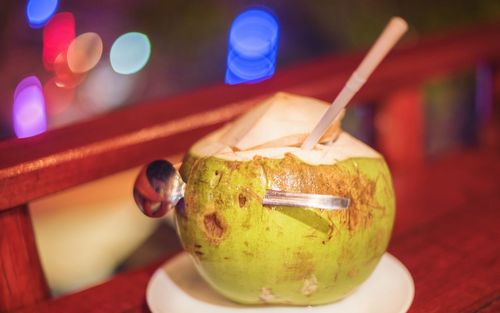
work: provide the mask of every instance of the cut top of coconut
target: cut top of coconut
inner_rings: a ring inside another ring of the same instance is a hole
[[[300,96],[279,92],[263,101],[251,110],[244,114],[233,122],[219,138],[218,141],[230,147],[234,150],[239,150],[244,151],[270,147],[293,146],[300,146],[305,139],[327,110],[330,104],[314,98]],[[336,138],[340,132],[340,123],[343,116],[343,112],[340,113],[319,141],[320,143],[327,142]]]
[[[278,159],[284,158],[286,154],[290,153],[306,163],[313,165],[328,164],[334,164],[337,162],[351,158],[361,157],[370,158],[381,158],[381,155],[367,145],[345,132],[341,132],[335,142],[329,146],[317,143],[312,150],[306,150],[299,147],[278,147],[257,149],[242,151],[235,151],[228,146],[217,141],[213,141],[214,137],[211,138],[207,137],[199,141],[192,147],[191,152],[194,156],[201,157],[213,156],[219,158],[232,161],[249,161],[257,156]],[[216,136],[216,133],[211,134]]]
[[[377,158],[382,158],[375,150],[340,129],[340,121],[343,116],[339,116],[325,136],[322,142],[326,142],[335,139],[330,145],[324,144],[316,144],[311,150],[301,149],[300,145],[310,131],[329,106],[324,102],[311,98],[282,93],[278,93],[238,119],[211,133],[196,143],[191,149],[192,154],[199,157],[214,156],[223,159],[235,161],[249,161],[258,156],[277,159],[284,158],[287,153],[292,154],[306,163],[314,165],[325,164],[332,164],[350,158],[358,157]]]

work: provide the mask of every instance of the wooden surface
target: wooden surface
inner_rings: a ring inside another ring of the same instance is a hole
[[[27,206],[20,206],[7,211],[0,212],[0,254],[1,258],[0,265],[0,312],[12,310],[38,302],[49,297],[48,287],[42,270],[35,243],[29,211]]]
[[[417,166],[393,174],[397,195],[397,214],[395,232],[388,250],[408,267],[415,281],[416,291],[415,300],[409,312],[452,312],[473,313],[500,312],[500,232],[499,221],[500,187],[499,183],[500,171],[500,148],[496,146],[451,154],[422,166]],[[41,305],[19,311],[30,312],[149,312],[145,303],[145,288],[152,272],[160,265],[158,263],[140,271],[123,274],[109,282],[77,294],[49,301]]]
[[[155,158],[170,154],[181,153],[203,134],[241,113],[252,105],[257,97],[281,90],[332,100],[359,62],[363,53],[341,56],[331,56],[278,72],[274,78],[260,84],[236,86],[219,85],[164,100],[127,108],[86,122],[51,131],[32,138],[0,142],[0,210],[22,204],[43,196],[132,167],[137,166]],[[494,39],[500,37],[500,24],[483,27],[439,35],[417,41],[410,41],[389,55],[358,95],[354,102],[380,98],[398,88],[415,85],[433,76],[474,68],[477,61],[500,62],[500,41]]]

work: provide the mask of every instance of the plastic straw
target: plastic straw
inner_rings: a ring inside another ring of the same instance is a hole
[[[346,106],[356,93],[364,84],[368,78],[383,59],[407,30],[409,25],[400,17],[393,17],[389,22],[358,67],[353,73],[337,97],[301,146],[302,149],[310,150],[318,141],[342,109]]]

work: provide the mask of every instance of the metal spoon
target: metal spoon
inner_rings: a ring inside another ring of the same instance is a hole
[[[161,217],[176,206],[179,200],[183,198],[186,184],[182,180],[178,172],[172,164],[165,160],[155,160],[144,167],[139,174],[134,185],[133,194],[137,205],[144,214],[150,217]],[[270,206],[283,206],[315,208],[329,210],[337,210],[348,209],[351,200],[348,198],[330,195],[299,193],[268,189],[265,194],[263,200],[263,205]]]
[[[174,208],[179,201],[184,196],[185,184],[174,166],[169,162],[165,160],[155,160],[143,167],[135,181],[133,192],[135,201],[141,211],[146,215],[150,217],[160,217],[164,215],[170,210]]]

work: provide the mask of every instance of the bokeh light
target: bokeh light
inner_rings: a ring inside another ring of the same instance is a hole
[[[58,6],[58,0],[29,0],[26,7],[26,14],[28,21],[29,25],[33,28],[40,28],[46,24],[56,11]]]
[[[41,90],[42,86],[41,83],[37,77],[35,76],[28,76],[19,82],[14,92],[14,99],[16,99],[19,93],[20,92],[26,88],[32,86],[36,86],[40,88]]]
[[[67,56],[66,51],[58,55],[53,65],[55,76],[54,75],[55,80],[55,84],[59,87],[64,88],[74,88],[80,84],[86,77],[86,73],[76,73],[72,72],[68,65]]]
[[[45,97],[46,109],[47,114],[50,116],[58,115],[67,110],[70,105],[74,102],[75,94],[75,89],[67,88],[62,88],[56,85],[56,78],[52,78],[45,83],[43,87],[43,92]]]
[[[70,44],[75,38],[75,20],[73,14],[68,12],[63,12],[57,14],[48,22],[43,31],[43,62],[46,69],[50,71],[54,70],[54,64],[57,58],[61,53],[65,54]]]
[[[269,11],[262,9],[249,9],[238,16],[232,23],[229,35],[226,76],[225,80],[227,84],[235,84],[247,82],[257,82],[271,77],[274,73],[278,46],[279,32],[279,26],[277,20]]]
[[[118,37],[112,45],[110,53],[110,59],[111,65],[114,71],[120,74],[132,74],[141,70],[148,62],[151,52],[151,45],[149,39],[145,34],[137,32],[129,32]]]
[[[20,138],[30,137],[44,132],[47,128],[47,122],[46,118],[44,97],[40,81],[34,76],[29,76],[20,82],[17,87],[14,94],[13,109],[13,120],[14,130],[17,137]]]
[[[102,55],[103,45],[102,41],[99,35],[93,32],[89,32],[77,36],[70,44],[67,51],[67,60],[69,69],[74,73],[83,73],[92,69],[99,61]]]

